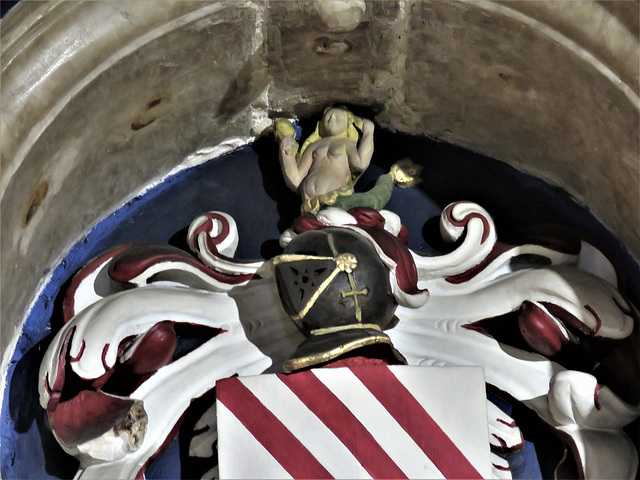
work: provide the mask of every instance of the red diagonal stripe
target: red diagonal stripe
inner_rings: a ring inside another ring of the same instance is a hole
[[[375,479],[406,479],[407,477],[376,441],[366,428],[334,394],[310,371],[289,375],[277,374],[283,383],[321,420],[351,452],[369,474]]]
[[[331,475],[306,448],[259,400],[238,378],[231,378],[216,382],[217,398],[247,429],[266,449],[287,472],[294,478],[313,478],[332,479]]]
[[[447,479],[477,479],[483,478],[447,435],[392,372],[386,366],[377,368],[352,368],[351,370],[411,437]]]

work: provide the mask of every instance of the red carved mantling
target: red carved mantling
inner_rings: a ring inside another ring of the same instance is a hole
[[[517,425],[515,421],[508,422],[505,420],[501,418],[498,418],[497,421],[498,422],[503,424],[511,428],[515,428]]]
[[[470,220],[474,218],[479,218],[483,223],[483,233],[481,239],[481,244],[484,244],[488,238],[490,233],[490,225],[488,219],[483,215],[477,212],[472,212],[463,217],[462,219],[458,220],[453,217],[453,208],[461,202],[457,202],[453,204],[446,208],[445,213],[447,219],[451,225],[458,227],[466,227]]]
[[[387,366],[392,363],[382,358],[372,358],[364,356],[354,356],[339,359],[326,364],[321,367],[322,368],[360,367],[383,366]]]
[[[505,471],[510,471],[512,470],[508,467],[507,467],[500,465],[492,464],[493,467],[498,470]]]
[[[240,264],[254,263],[254,260],[242,260],[229,257],[220,253],[217,247],[220,244],[229,236],[231,229],[229,222],[225,216],[221,214],[213,212],[209,212],[202,215],[208,219],[193,231],[188,240],[197,246],[200,233],[205,233],[206,237],[206,247],[209,253],[214,256],[223,260]],[[221,232],[213,237],[209,234],[215,230],[214,223],[219,221],[222,227]]]
[[[461,328],[485,334],[492,328],[493,328],[501,322],[495,317],[486,318],[472,322],[474,323],[465,324],[461,325]]]
[[[400,230],[397,236],[397,237],[403,244],[408,245],[409,241],[409,232],[407,227],[403,224],[401,224]]]
[[[596,321],[596,327],[592,330],[591,335],[593,335],[597,334],[599,330],[600,330],[602,325],[602,321],[600,317],[595,310],[588,304],[583,307],[587,310],[595,317]]]
[[[82,356],[86,347],[86,343],[85,340],[82,340],[82,342],[80,350],[76,356],[70,357],[70,362],[77,362]]]
[[[363,207],[356,207],[349,210],[348,213],[354,217],[357,221],[357,225],[362,226],[367,226],[376,228],[380,229],[384,229],[385,221],[384,217],[376,210],[374,209]]]
[[[177,343],[177,336],[174,330],[173,322],[165,321],[155,325],[143,334],[142,338],[135,347],[135,351],[128,360],[123,363],[117,362],[114,366],[109,368],[103,364],[107,370],[104,374],[93,381],[91,385],[94,389],[98,390],[105,386],[109,380],[118,384],[120,390],[132,391],[140,385],[159,369],[172,362],[173,356]],[[121,341],[118,348],[118,359],[123,354],[126,348],[130,346],[135,337],[130,335]]]
[[[124,420],[134,401],[130,399],[107,394],[102,392],[90,390],[82,390],[72,399],[59,403],[55,411],[50,411],[49,414],[56,437],[67,447],[72,447],[98,437]]]
[[[593,336],[596,330],[592,330],[575,316],[563,308],[555,304],[548,302],[543,301],[539,303],[544,306],[550,314],[556,317],[569,326],[578,330],[584,334],[587,335]]]
[[[483,271],[497,258],[504,253],[515,248],[515,246],[508,244],[497,242],[487,257],[482,260],[479,264],[460,274],[445,277],[445,279],[448,283],[455,284],[461,284],[471,280]]]
[[[504,454],[512,454],[522,450],[525,446],[525,442],[521,433],[521,442],[511,447],[508,447],[504,439],[503,439],[496,434],[492,433],[492,436],[495,437],[500,444],[500,448],[493,445],[492,444],[491,448],[500,452]]]
[[[109,386],[117,389],[118,393],[125,394],[130,394],[161,368],[173,362],[178,337],[175,331],[175,323],[170,321],[164,321],[156,324],[144,333],[135,346],[129,347],[134,349],[132,354],[124,363],[117,362],[111,369],[112,375],[109,379]],[[123,353],[126,347],[130,345],[130,340],[126,339],[120,343],[119,353]]]
[[[139,244],[131,247],[114,258],[109,267],[109,276],[116,281],[123,282],[128,282],[137,277],[155,265],[168,262],[185,263],[197,269],[213,279],[220,282],[233,285],[239,284],[260,277],[254,274],[231,275],[219,272],[208,267],[187,253],[175,247],[161,244]]]
[[[52,388],[49,384],[49,379],[45,377],[45,385],[51,397],[47,407],[55,434],[62,444],[68,447],[72,447],[98,437],[121,422],[135,401],[128,398],[103,392],[101,388],[108,384],[122,394],[131,392],[162,367],[172,362],[177,343],[177,337],[173,322],[165,321],[156,324],[146,332],[134,347],[134,352],[125,363],[117,363],[110,369],[104,360],[110,344],[104,346],[102,357],[105,373],[84,388],[77,381],[86,380],[79,377],[72,378],[71,391],[79,387],[78,393],[68,400],[60,401],[65,383],[65,373],[74,374],[71,370],[66,372],[69,354],[68,350],[75,328],[68,332],[61,350],[57,377]],[[120,356],[132,341],[132,336],[121,340],[118,350]],[[225,330],[215,329],[214,336]],[[81,358],[81,353],[74,357],[77,361]]]
[[[194,239],[197,239],[200,233],[206,233],[207,237],[207,246],[209,250],[217,252],[216,246],[218,245],[229,235],[230,229],[229,223],[224,216],[213,212],[208,212],[203,215],[209,219],[201,224],[194,232]],[[214,228],[214,222],[220,221],[223,230],[217,235],[212,238],[209,234]]]
[[[182,414],[182,415],[163,442],[158,448],[154,454],[150,457],[147,460],[136,474],[135,480],[145,480],[144,473],[150,464],[177,436],[179,432],[186,415],[186,412]]]
[[[324,223],[320,221],[314,216],[310,214],[304,214],[294,220],[292,224],[292,229],[296,234],[300,234],[310,230],[315,230],[327,227]]]
[[[75,296],[76,292],[83,280],[96,271],[100,266],[127,249],[130,248],[131,244],[125,244],[111,249],[90,261],[86,266],[79,270],[73,278],[71,283],[64,297],[62,306],[63,310],[63,320],[66,324],[75,314]]]
[[[49,403],[48,407],[53,429],[57,437],[65,446],[72,447],[98,437],[123,420],[134,402],[128,398],[109,394],[98,390],[110,380],[122,385],[129,384],[129,388],[134,388],[171,361],[178,341],[173,322],[165,321],[157,324],[147,331],[135,347],[135,351],[127,361],[108,369],[104,357],[108,348],[108,343],[103,350],[103,363],[107,372],[92,383],[93,389],[80,390],[74,397],[63,402],[59,401],[64,381],[65,360],[72,331],[68,335],[61,355],[60,370],[52,391],[52,399]],[[128,338],[122,341],[119,349],[120,353],[132,339]]]
[[[405,293],[413,295],[427,291],[421,290],[417,287],[418,279],[417,268],[409,250],[402,241],[384,230],[366,226],[360,226],[361,229],[371,236],[376,243],[388,257],[392,259],[397,265],[395,274],[398,285]]]
[[[53,385],[50,385],[50,380],[48,376],[45,379],[45,387],[50,396],[50,398],[47,404],[47,410],[52,413],[58,406],[61,394],[65,381],[65,376],[67,353],[71,339],[75,330],[75,326],[67,332],[62,348],[59,355],[58,366],[55,380]]]
[[[106,384],[113,374],[114,372],[114,368],[112,368],[108,370],[102,375],[91,382],[91,386],[94,390],[98,391],[102,389],[102,387]]]
[[[562,344],[568,342],[561,330],[551,317],[542,309],[536,305],[528,301],[523,303],[523,310],[518,319],[520,331],[527,344],[537,352],[546,356],[554,356],[561,350]]]
[[[177,336],[173,326],[173,322],[165,321],[156,324],[144,334],[143,339],[136,345],[135,350],[131,357],[125,362],[125,366],[129,366],[132,374],[141,376],[153,373],[171,362],[177,343]]]
[[[602,407],[601,406],[599,399],[600,384],[596,384],[594,391],[594,405],[597,411],[600,411]]]
[[[633,316],[633,312],[634,313],[629,305],[621,305],[619,300],[614,296],[612,296],[612,299],[615,304],[622,313],[628,316]]]
[[[103,348],[102,354],[101,355],[101,359],[104,370],[109,372],[110,368],[106,360],[106,356],[108,352],[110,345],[109,343],[106,343]]]
[[[531,408],[507,392],[499,388],[495,385],[487,383],[487,391],[492,393],[500,397],[513,405],[523,409],[522,413],[528,413],[549,434],[554,436],[560,440],[564,447],[568,449],[567,457],[560,462],[558,471],[563,470],[563,474],[558,474],[557,478],[570,478],[578,480],[585,480],[585,473],[582,465],[580,461],[580,452],[577,447],[573,438],[569,434],[558,429],[547,422],[542,418]],[[562,467],[569,465],[570,474],[566,475],[567,469]]]
[[[347,212],[357,221],[352,225],[372,227],[383,230],[386,220],[377,210],[365,207],[355,207]],[[311,214],[304,214],[294,220],[292,224],[292,229],[296,234],[300,234],[306,231],[324,228],[332,225],[326,225]],[[404,224],[401,224],[400,230],[397,237],[403,244],[407,245],[409,239],[408,230]]]
[[[361,207],[357,207],[348,211],[356,220],[358,226],[366,226],[376,228],[380,230],[386,231],[384,227],[386,222],[385,218],[376,210],[369,208]],[[401,224],[401,227],[397,237],[404,245],[408,245],[408,230],[404,224]]]

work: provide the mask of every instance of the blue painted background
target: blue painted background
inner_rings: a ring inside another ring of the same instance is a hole
[[[271,138],[263,138],[248,146],[176,175],[127,204],[101,222],[68,252],[64,261],[54,269],[52,276],[27,319],[8,371],[8,385],[4,395],[1,414],[2,478],[48,479],[73,477],[78,465],[60,449],[45,425],[45,417],[38,404],[37,383],[39,365],[48,344],[61,325],[61,297],[73,274],[92,258],[112,246],[131,241],[151,241],[172,244],[186,249],[186,230],[191,220],[204,211],[220,210],[231,214],[237,221],[240,237],[237,258],[267,258],[279,253],[277,237],[299,213],[299,198],[285,187],[278,164],[276,146]],[[365,190],[397,160],[408,157],[424,166],[423,183],[414,189],[396,189],[387,208],[399,214],[409,229],[411,249],[434,253],[445,247],[438,242],[437,223],[441,209],[452,201],[469,200],[477,202],[491,213],[497,226],[499,238],[507,238],[518,229],[534,225],[554,224],[584,232],[584,237],[604,251],[626,273],[620,288],[636,305],[640,305],[640,269],[623,247],[588,211],[578,205],[563,191],[496,161],[447,144],[378,129],[376,133],[373,164],[357,184],[357,189]],[[177,439],[149,468],[146,478],[177,478],[190,476],[179,466],[180,446]]]
[[[12,8],[19,3],[19,0],[15,0],[11,1],[7,0],[0,0],[0,18],[4,17],[9,11]]]

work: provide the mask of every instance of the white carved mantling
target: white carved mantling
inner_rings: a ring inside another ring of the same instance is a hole
[[[607,280],[616,280],[612,267],[598,251],[583,243],[584,255],[570,255],[536,245],[518,245],[487,261],[496,244],[495,225],[486,210],[467,201],[447,206],[441,217],[443,235],[453,241],[464,235],[463,243],[450,254],[427,257],[411,252],[419,273],[419,288],[428,288],[430,295],[408,300],[397,308],[398,325],[386,332],[411,365],[483,365],[487,381],[530,407],[545,421],[572,439],[586,478],[633,478],[638,462],[634,446],[621,429],[640,415],[640,409],[621,400],[616,394],[589,374],[567,370],[541,355],[501,344],[491,337],[464,327],[471,323],[518,310],[527,301],[544,309],[543,303],[557,305],[575,317],[595,337],[624,340],[634,328],[634,309]],[[213,212],[196,218],[189,230],[189,245],[210,268],[228,275],[261,273],[262,279],[204,290],[184,287],[184,274],[197,274],[195,270],[168,262],[157,264],[134,289],[101,297],[92,288],[96,278],[110,263],[106,259],[84,278],[75,291],[75,316],[56,335],[41,364],[40,403],[45,409],[50,399],[49,387],[55,383],[66,338],[71,335],[69,348],[72,370],[82,378],[95,380],[118,361],[118,346],[125,337],[142,335],[158,322],[167,320],[204,325],[225,331],[151,376],[130,397],[142,401],[148,417],[147,431],[140,448],[110,462],[88,457],[87,452],[104,450],[105,438],[95,439],[73,451],[83,462],[77,478],[133,478],[161,445],[193,398],[199,397],[214,387],[216,380],[235,374],[258,375],[271,366],[271,359],[263,351],[267,342],[272,350],[290,351],[300,334],[275,325],[288,319],[276,300],[268,262],[240,262],[231,258],[238,243],[235,221],[225,213]],[[356,221],[348,213],[325,210],[318,216],[324,224],[357,230]],[[549,258],[551,266],[512,270],[511,259],[527,253]],[[252,324],[252,342],[247,338],[239,311],[258,312],[270,322],[260,320]],[[518,441],[518,428],[502,428],[494,422],[494,431],[508,446]],[[462,282],[451,282],[447,277],[463,274],[485,261],[484,269]],[[385,229],[395,235],[400,231],[396,217],[390,213],[385,216]],[[147,285],[159,271],[165,273],[162,284]],[[393,286],[393,260],[387,261]],[[235,294],[249,288],[250,294]],[[280,241],[296,235],[292,231]],[[191,445],[200,452],[203,445]],[[552,318],[561,327],[561,319]]]

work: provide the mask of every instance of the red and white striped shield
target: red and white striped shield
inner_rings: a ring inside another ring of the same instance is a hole
[[[378,366],[366,367],[317,369],[289,375],[277,374],[225,379],[217,383],[218,446],[220,478],[448,478],[487,478],[491,476],[491,468],[484,372],[481,367],[444,367]]]

